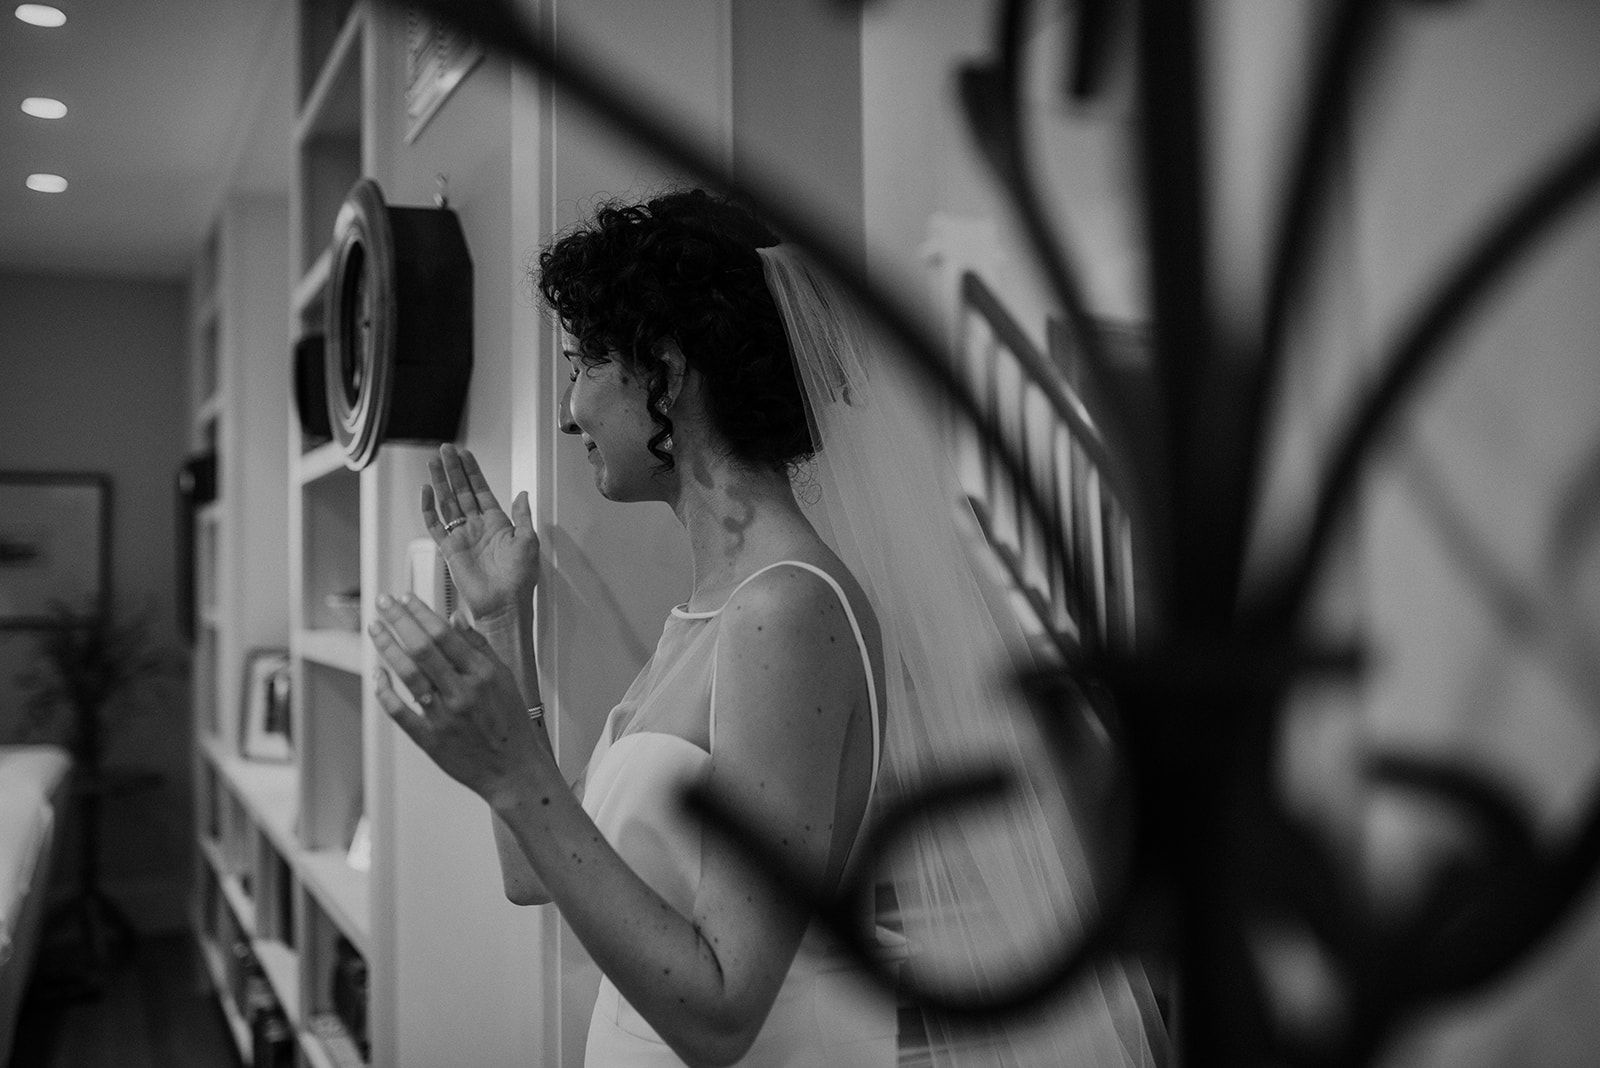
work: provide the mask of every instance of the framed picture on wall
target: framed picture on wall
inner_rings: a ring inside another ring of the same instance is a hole
[[[248,759],[281,762],[290,761],[293,755],[290,721],[290,697],[291,673],[289,656],[287,650],[259,648],[248,652],[244,669],[244,684],[241,707],[242,718],[240,736],[241,755]]]
[[[405,12],[406,52],[404,96],[407,117],[406,144],[413,142],[432,116],[484,56],[482,44],[453,27],[445,25],[430,17],[414,5],[408,5]]]
[[[106,609],[110,574],[110,479],[101,473],[0,472],[0,628],[33,628],[49,626],[56,622],[53,606],[60,605],[89,617]]]

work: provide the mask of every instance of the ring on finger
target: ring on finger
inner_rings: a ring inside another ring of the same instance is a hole
[[[463,516],[459,516],[443,524],[444,533],[449,533],[458,526],[462,525],[468,520]]]
[[[424,707],[430,706],[434,701],[436,694],[432,691],[424,691],[416,696],[417,703]]]

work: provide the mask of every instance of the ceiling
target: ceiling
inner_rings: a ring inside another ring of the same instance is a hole
[[[0,270],[149,278],[183,278],[225,193],[287,190],[291,107],[289,0],[51,0],[68,17],[64,26],[50,30],[29,25],[14,16],[17,0],[0,0]],[[56,98],[68,105],[65,118],[37,119],[20,111],[21,100],[32,95]],[[23,182],[33,172],[59,173],[70,185],[60,194],[34,193]]]

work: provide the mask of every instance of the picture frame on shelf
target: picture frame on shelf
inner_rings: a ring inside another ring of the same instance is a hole
[[[245,664],[241,708],[240,753],[245,759],[274,762],[287,762],[293,759],[292,733],[290,724],[291,672],[288,650],[279,648],[256,648],[248,653]]]
[[[0,629],[32,629],[52,626],[59,621],[51,606],[62,605],[89,618],[106,610],[109,588],[110,558],[111,482],[105,474],[0,471]]]

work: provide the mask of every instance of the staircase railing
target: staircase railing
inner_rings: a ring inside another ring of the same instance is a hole
[[[1012,483],[1002,463],[976,434],[957,434],[958,464],[962,486],[987,542],[1039,639],[1069,660],[1086,649],[1131,644],[1136,617],[1132,529],[1128,516],[1106,485],[1104,444],[1091,416],[1073,386],[1073,364],[1065,330],[1049,330],[1051,353],[1043,352],[978,273],[968,271],[961,276],[956,356],[962,374],[990,421],[1023,456],[1026,472],[1036,488],[1034,507]]]

